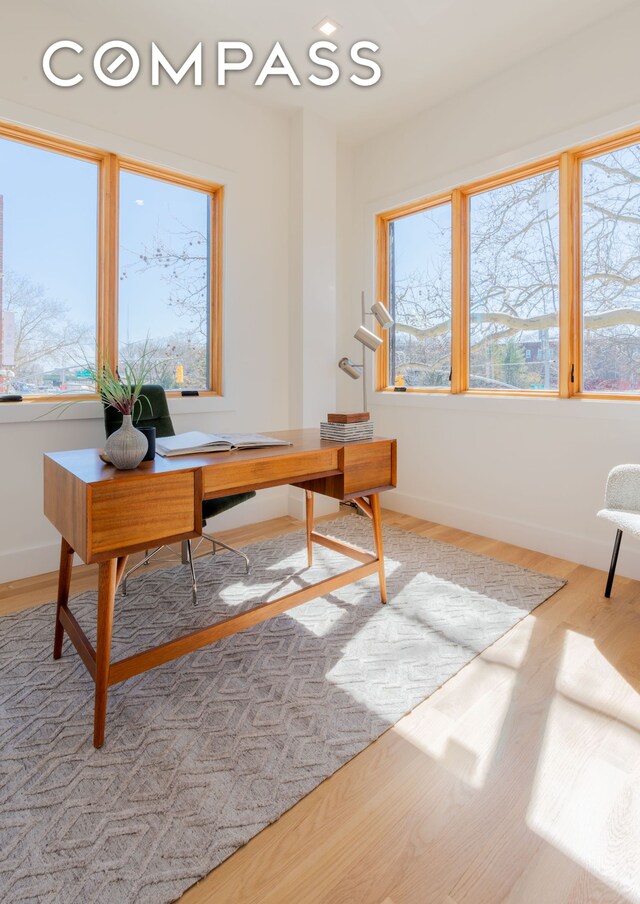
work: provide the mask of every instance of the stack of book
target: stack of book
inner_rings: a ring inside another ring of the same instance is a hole
[[[327,421],[320,424],[320,435],[322,439],[338,442],[355,442],[373,438],[373,425],[368,412],[351,414],[328,414]]]

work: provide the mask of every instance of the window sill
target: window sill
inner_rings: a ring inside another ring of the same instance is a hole
[[[0,425],[11,423],[31,423],[44,424],[56,421],[99,420],[103,420],[103,411],[101,403],[96,399],[90,399],[74,402],[69,402],[67,408],[63,407],[66,403],[59,399],[50,401],[29,401],[0,403]],[[213,395],[203,395],[195,397],[168,397],[170,414],[183,414],[217,412],[215,413],[230,412],[236,409],[229,398]]]
[[[536,417],[586,418],[605,420],[619,420],[638,419],[637,399],[596,399],[586,396],[575,396],[566,400],[555,395],[534,396],[485,394],[478,392],[455,394],[444,392],[418,391],[398,393],[391,391],[379,391],[374,393],[371,402],[372,409],[391,407],[398,409],[436,409],[440,411],[455,413],[467,411],[508,416],[517,415]]]

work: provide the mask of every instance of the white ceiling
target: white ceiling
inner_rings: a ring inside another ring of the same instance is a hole
[[[176,67],[199,40],[203,40],[206,56],[205,80],[216,90],[236,90],[254,101],[293,107],[304,106],[335,122],[342,137],[352,140],[370,136],[399,120],[456,94],[627,6],[634,5],[628,0],[454,0],[313,0],[103,0],[44,0],[47,6],[91,23],[91,33],[99,32],[107,40],[117,37],[132,41],[157,42]],[[342,25],[332,39],[341,49],[337,55],[343,74],[338,84],[328,88],[317,88],[306,81],[313,68],[306,57],[309,44],[324,37],[312,28],[327,15]],[[250,71],[230,74],[228,88],[215,88],[215,43],[220,40],[244,40],[255,48],[255,62]],[[353,41],[369,39],[381,45],[377,57],[383,69],[383,79],[373,88],[358,88],[347,79],[353,69],[347,52]],[[252,86],[259,70],[276,39],[282,43],[297,71],[303,86],[295,89],[284,77],[270,78],[262,88]]]

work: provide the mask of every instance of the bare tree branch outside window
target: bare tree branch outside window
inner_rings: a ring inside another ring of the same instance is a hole
[[[470,196],[469,229],[469,375],[470,388],[558,390],[559,304],[559,183],[556,169]],[[631,146],[582,163],[582,280],[583,390],[622,393],[640,391],[640,146]],[[391,365],[392,378],[402,374],[408,386],[448,386],[451,332],[451,235],[448,203],[399,219],[390,223],[390,296],[396,319]]]

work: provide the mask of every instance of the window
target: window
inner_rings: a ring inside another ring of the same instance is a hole
[[[469,200],[469,389],[530,390],[555,390],[558,386],[559,262],[559,194],[558,171],[552,170],[472,195]]]
[[[405,386],[424,387],[448,387],[451,367],[451,203],[447,202],[392,221],[389,225],[390,254],[389,275],[390,310],[396,322],[390,354],[390,371],[391,383],[402,382]]]
[[[122,359],[135,359],[146,344],[154,366],[149,378],[169,389],[209,389],[210,307],[210,198],[207,193],[124,170],[120,175],[119,236],[120,287],[119,292],[119,354]]]
[[[582,222],[581,238],[582,260],[582,387],[585,392],[608,393],[638,393],[640,389],[640,145],[636,144],[582,161]]]
[[[87,380],[86,362],[95,363],[97,296],[98,189],[99,169],[96,162],[75,158],[41,148],[0,138],[0,392],[14,392],[29,396],[59,394],[94,393],[93,385]]]
[[[408,392],[478,393],[640,399],[640,129],[565,151],[553,157],[377,215],[377,298],[392,309],[395,323],[377,354],[377,390],[392,390],[402,376]],[[450,382],[443,373],[450,362]]]
[[[170,392],[188,389],[215,394],[221,393],[221,219],[222,187],[8,124],[0,125],[0,392],[18,392],[31,399],[63,394],[69,397],[94,395],[95,387],[90,383],[87,365],[95,366],[96,353],[116,369],[120,360],[136,358],[145,343],[154,365],[152,376]]]

